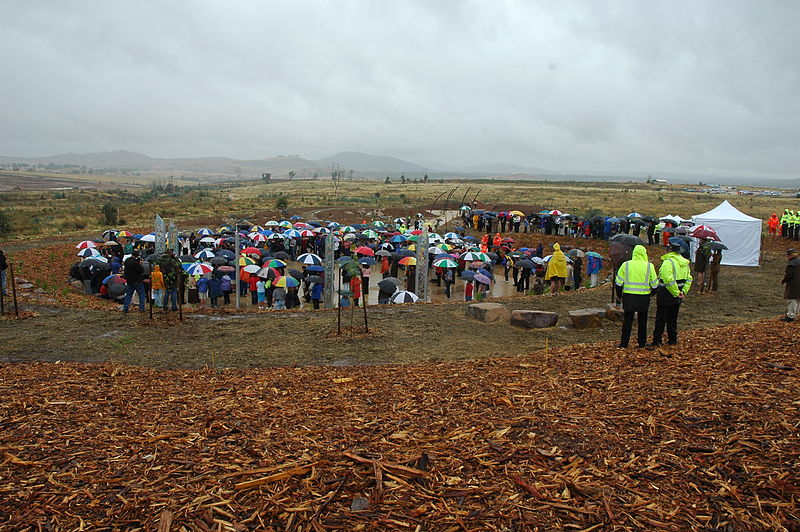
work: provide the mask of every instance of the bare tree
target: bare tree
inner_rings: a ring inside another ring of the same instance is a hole
[[[290,181],[296,176],[296,172],[294,170],[290,170],[288,173],[288,176]]]
[[[345,174],[345,170],[340,166],[336,163],[332,163],[330,168],[330,172],[331,178],[334,183],[334,196],[338,195],[338,189],[341,181]]]

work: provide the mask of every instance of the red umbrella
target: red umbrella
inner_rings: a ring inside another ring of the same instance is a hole
[[[361,254],[363,255],[372,257],[376,253],[371,248],[364,246],[360,246],[362,247],[358,247],[355,251],[357,254]]]
[[[699,225],[691,230],[690,235],[693,237],[701,239],[710,238],[717,241],[721,241],[717,234],[715,230],[709,226],[705,225]]]
[[[243,249],[242,252],[244,254],[255,254],[260,255],[261,253],[259,249],[251,246]]]

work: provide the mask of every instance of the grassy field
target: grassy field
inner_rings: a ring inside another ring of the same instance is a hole
[[[191,229],[207,224],[220,224],[231,216],[244,217],[258,224],[279,215],[275,207],[279,198],[285,198],[290,213],[316,217],[335,217],[344,222],[352,222],[367,218],[413,214],[424,206],[442,208],[446,197],[450,194],[449,206],[457,207],[464,196],[469,200],[476,198],[483,207],[499,210],[518,208],[528,212],[555,208],[578,215],[593,214],[625,215],[632,210],[658,216],[670,213],[687,217],[711,209],[725,199],[747,214],[766,220],[771,213],[794,207],[798,200],[786,198],[689,193],[681,191],[679,186],[660,187],[641,183],[457,182],[405,184],[370,181],[344,181],[335,194],[330,179],[279,181],[268,184],[259,181],[138,189],[118,188],[41,191],[12,190],[0,193],[3,211],[11,220],[11,231],[5,238],[20,238],[101,231],[106,228],[101,211],[104,204],[111,204],[118,208],[120,228],[145,228],[151,225],[155,213],[177,221],[179,226]]]

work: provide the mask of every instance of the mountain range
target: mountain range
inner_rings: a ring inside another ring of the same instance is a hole
[[[44,157],[24,157],[0,156],[0,165],[26,164],[36,167],[40,165],[46,169],[67,165],[84,166],[98,171],[116,169],[139,172],[170,173],[199,176],[209,179],[255,179],[267,171],[277,177],[284,177],[292,170],[298,178],[326,175],[333,164],[347,171],[352,170],[358,175],[380,179],[385,175],[396,177],[403,173],[416,178],[428,173],[432,178],[472,178],[533,179],[591,181],[611,181],[644,180],[649,176],[666,178],[673,182],[686,183],[710,182],[784,188],[800,188],[800,180],[756,177],[733,177],[729,176],[631,171],[627,172],[562,172],[501,162],[488,163],[474,166],[451,166],[428,161],[417,163],[389,156],[347,151],[319,159],[307,159],[294,154],[258,159],[237,159],[225,157],[155,158],[134,151],[118,150],[93,153],[68,153]]]

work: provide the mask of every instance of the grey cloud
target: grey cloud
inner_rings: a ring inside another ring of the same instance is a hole
[[[0,68],[5,73],[0,111],[0,154],[45,155],[64,151],[135,150],[156,156],[220,155],[255,158],[291,152],[318,158],[344,149],[463,165],[500,161],[565,170],[717,171],[737,175],[796,175],[800,81],[796,56],[800,38],[791,26],[800,16],[800,4],[789,0],[760,3],[743,1],[579,2],[476,1],[210,2],[6,2],[0,28]]]

